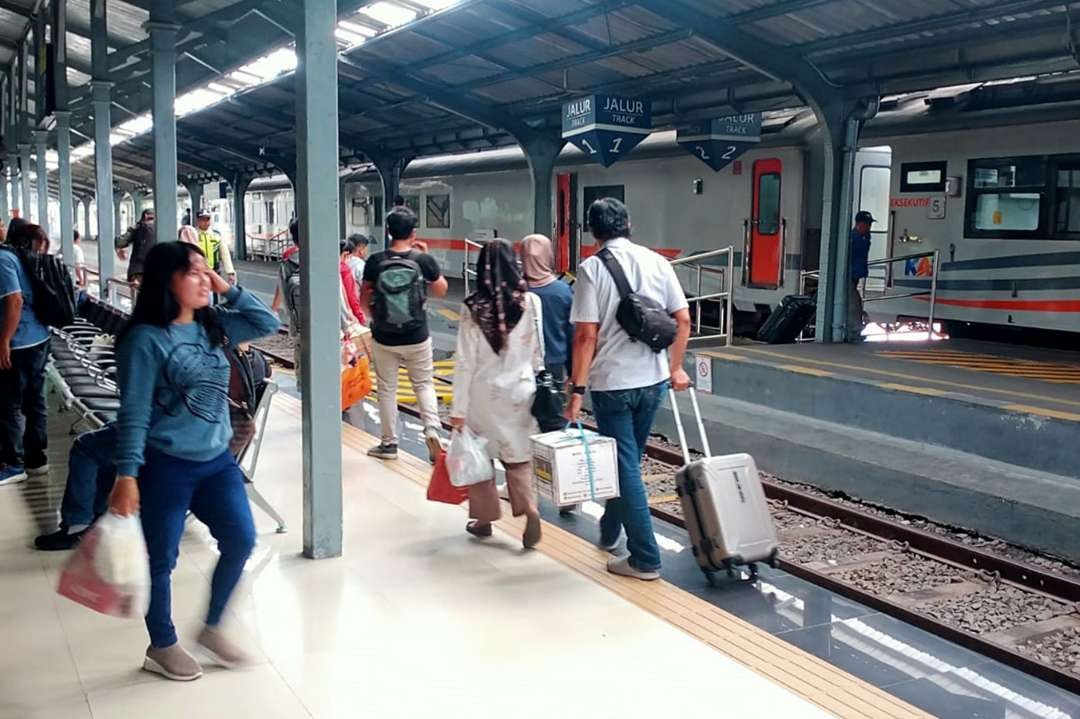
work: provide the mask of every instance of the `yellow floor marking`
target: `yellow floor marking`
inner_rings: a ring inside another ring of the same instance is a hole
[[[933,388],[927,388],[895,383],[882,383],[880,386],[887,389],[924,395],[929,396],[943,396],[949,394],[947,391]]]
[[[890,350],[877,352],[877,356],[926,364],[930,364],[1038,380],[1056,384],[1080,384],[1080,365],[1057,362],[1049,362],[1020,358],[1011,358],[988,354],[928,349],[926,350]]]
[[[814,656],[663,580],[647,583],[618,577],[607,572],[604,566],[609,556],[584,540],[554,525],[543,522],[543,539],[538,550],[632,603],[660,618],[763,676],[843,719],[874,719],[929,718],[927,714],[893,696],[858,679]],[[426,485],[432,469],[425,462],[403,454],[397,462],[382,464],[385,469],[422,486]],[[342,445],[363,452],[378,443],[377,439],[349,425],[342,426]],[[513,539],[521,534],[524,519],[505,516],[496,526]],[[290,397],[275,405],[295,418],[300,417],[300,402]]]
[[[458,322],[461,318],[459,313],[453,310],[446,308],[440,308],[436,312],[445,318],[453,322]]]
[[[805,366],[792,364],[786,364],[782,365],[777,365],[778,368],[784,369],[792,372],[821,377],[833,376],[832,372]]]
[[[1069,400],[1026,392],[963,383],[917,375],[831,361],[827,361],[804,358],[797,358],[801,362],[821,365],[836,369],[844,369],[907,380],[919,383],[927,383],[943,385],[955,390],[964,389],[1019,397],[1031,400],[1043,401],[1056,404],[1080,407],[1080,401]],[[789,361],[793,360],[789,354],[748,347],[740,347],[743,351],[775,357]],[[722,353],[716,356],[722,357],[726,355]]]
[[[1012,411],[1051,417],[1057,419],[1075,422],[1080,422],[1080,414],[1020,404],[1011,404],[1003,407],[1004,409]]]

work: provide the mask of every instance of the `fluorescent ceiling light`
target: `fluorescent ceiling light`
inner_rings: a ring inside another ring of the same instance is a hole
[[[380,1],[361,10],[360,13],[391,27],[395,27],[406,23],[416,18],[417,14],[414,10],[391,2]]]

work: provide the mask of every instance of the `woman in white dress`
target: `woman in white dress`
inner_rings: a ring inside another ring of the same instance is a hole
[[[536,494],[532,478],[530,436],[539,431],[530,411],[535,389],[535,375],[543,366],[543,353],[538,331],[542,321],[539,298],[529,293],[518,268],[513,248],[506,240],[494,239],[483,247],[477,261],[477,290],[465,299],[458,335],[451,423],[458,428],[467,426],[476,434],[488,440],[488,453],[504,465],[513,515],[527,517],[522,546],[530,549],[540,541],[541,527]],[[469,487],[469,522],[466,529],[472,536],[491,537],[491,524],[501,517],[500,501],[494,479]]]

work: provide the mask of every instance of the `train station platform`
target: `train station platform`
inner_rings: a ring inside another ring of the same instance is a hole
[[[844,493],[1072,558],[1080,557],[1080,444],[1080,353],[960,340],[929,342],[869,342],[858,345],[806,343],[780,346],[750,345],[697,352],[696,360],[711,363],[713,394],[706,408],[722,449],[737,441],[760,457],[763,468],[789,479]]]
[[[840,717],[916,717],[928,715],[665,581],[644,584],[604,572],[606,555],[575,535],[546,522],[539,552],[521,552],[517,521],[502,521],[494,541],[480,543],[465,536],[463,510],[427,502],[422,491],[430,469],[409,456],[385,465],[363,454],[377,440],[354,427],[343,427],[345,556],[316,562],[300,558],[300,533],[274,534],[274,524],[256,510],[259,542],[226,619],[257,654],[257,664],[244,672],[209,669],[201,680],[188,684],[168,682],[138,670],[146,640],[142,623],[99,616],[54,593],[65,554],[29,550],[34,534],[51,528],[64,481],[69,417],[57,414],[51,426],[50,476],[0,490],[0,627],[7,649],[0,661],[0,716],[4,719],[222,716],[272,718],[357,716],[366,713],[381,717],[474,717],[480,712],[503,711],[518,717],[585,716],[690,716],[715,706],[733,716]],[[255,484],[297,530],[301,527],[300,404],[284,394],[275,400]],[[184,638],[192,636],[206,601],[216,549],[204,526],[194,521],[188,527],[174,579],[174,616]]]

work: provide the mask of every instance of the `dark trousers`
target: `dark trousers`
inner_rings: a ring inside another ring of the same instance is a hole
[[[47,464],[47,409],[44,388],[45,369],[48,353],[48,341],[35,346],[11,351],[12,368],[0,371],[0,465],[38,467]]]
[[[114,483],[116,472],[113,462],[117,433],[114,425],[110,424],[99,429],[81,434],[75,438],[69,456],[69,471],[61,508],[61,526],[65,528],[91,524],[106,511],[110,492]]]
[[[177,636],[171,617],[171,573],[176,564],[187,511],[191,512],[206,525],[217,542],[220,556],[212,577],[210,601],[206,621],[210,627],[219,624],[226,605],[241,576],[255,543],[255,529],[244,486],[244,477],[235,459],[227,450],[211,461],[199,462],[180,459],[148,448],[144,465],[138,479],[141,498],[140,514],[150,562],[151,592],[146,622],[152,645],[161,648],[176,644]]]

